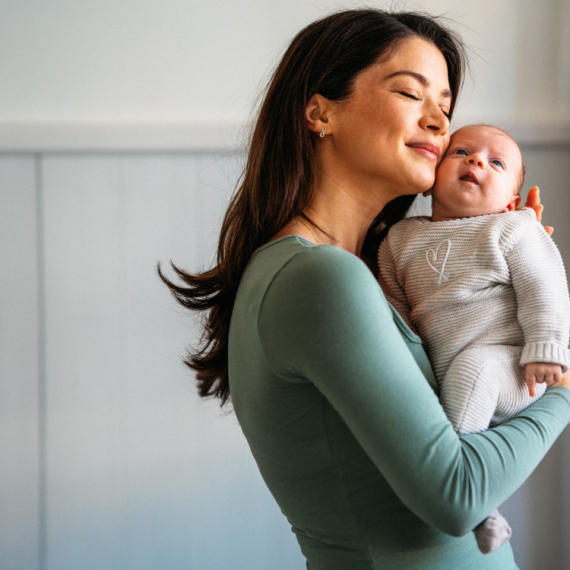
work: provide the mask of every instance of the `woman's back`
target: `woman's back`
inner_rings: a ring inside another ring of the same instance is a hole
[[[398,568],[445,569],[469,568],[510,570],[516,568],[509,544],[488,556],[481,555],[469,530],[496,506],[496,491],[481,483],[490,465],[494,473],[508,473],[509,461],[521,461],[520,457],[506,459],[508,449],[501,437],[473,440],[469,446],[462,445],[445,417],[434,393],[433,375],[419,341],[400,320],[396,325],[392,313],[372,275],[358,258],[336,247],[317,247],[299,236],[288,236],[265,245],[255,253],[241,281],[231,321],[229,352],[229,377],[234,409],[265,481],[296,534],[311,570]],[[518,428],[528,444],[526,452],[539,460],[546,440],[523,420]],[[560,406],[560,430],[565,424],[567,389],[552,390],[553,407]],[[491,482],[506,496],[516,488],[518,477],[497,476]],[[458,539],[443,533],[466,534]],[[538,417],[548,411],[536,409]]]

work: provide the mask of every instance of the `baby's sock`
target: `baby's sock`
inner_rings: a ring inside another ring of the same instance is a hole
[[[512,531],[506,519],[496,510],[473,530],[480,550],[485,554],[495,551],[507,541],[512,536]]]

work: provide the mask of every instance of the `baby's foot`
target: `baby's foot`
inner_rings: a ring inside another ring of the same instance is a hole
[[[480,551],[485,554],[495,551],[507,541],[512,536],[512,531],[506,519],[496,510],[473,530],[480,550]]]

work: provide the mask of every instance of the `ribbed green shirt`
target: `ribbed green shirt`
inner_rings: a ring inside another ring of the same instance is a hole
[[[373,275],[359,258],[337,247],[315,245],[299,236],[285,236],[256,250],[241,280],[231,320],[229,350],[229,374],[232,402],[238,419],[265,482],[295,532],[310,570],[471,570],[516,570],[509,543],[490,555],[480,554],[471,530],[517,489],[526,479],[570,420],[570,390],[554,387],[527,410],[502,425],[482,433],[458,437],[439,404],[435,379],[420,341],[390,307]]]

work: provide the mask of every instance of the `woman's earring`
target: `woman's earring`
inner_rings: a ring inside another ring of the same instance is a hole
[[[327,127],[322,127],[322,129],[319,135],[321,139],[325,137],[326,130],[327,132]]]

